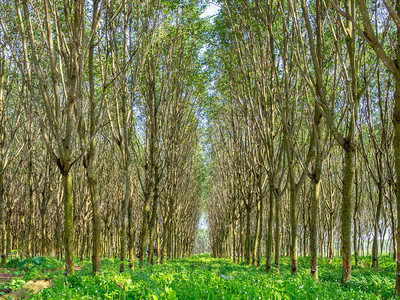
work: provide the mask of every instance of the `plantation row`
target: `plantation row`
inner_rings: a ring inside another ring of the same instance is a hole
[[[42,255],[65,259],[65,273],[74,274],[76,257],[82,259],[92,257],[93,274],[101,274],[103,257],[121,257],[120,271],[134,267],[136,256],[142,264],[146,260],[151,263],[193,254],[198,222],[202,213],[201,205],[202,183],[204,176],[200,141],[198,108],[205,89],[202,77],[199,53],[204,41],[207,21],[200,18],[202,8],[197,2],[145,1],[15,1],[0,1],[0,243],[1,265],[5,267],[12,252],[22,259]]]
[[[262,267],[266,272],[286,272],[281,263],[281,256],[291,257],[289,269],[293,276],[299,275],[301,257],[309,256],[308,267],[310,276],[318,281],[325,265],[318,265],[321,258],[334,259],[337,255],[342,257],[342,269],[335,274],[344,285],[352,280],[352,270],[360,265],[360,255],[372,250],[368,268],[380,269],[382,253],[390,253],[398,268],[390,270],[396,278],[395,291],[400,294],[400,69],[400,5],[399,1],[334,0],[236,1],[221,0],[219,12],[213,20],[212,42],[208,45],[210,62],[208,71],[213,80],[212,98],[208,107],[210,161],[206,207],[210,231],[211,254],[215,257],[229,257],[233,260]],[[262,266],[261,258],[266,256],[266,265]]]

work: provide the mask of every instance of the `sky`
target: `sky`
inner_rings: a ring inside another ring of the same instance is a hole
[[[204,12],[200,17],[203,18],[210,16],[214,16],[215,15],[219,12],[220,8],[220,7],[215,4],[210,3]]]

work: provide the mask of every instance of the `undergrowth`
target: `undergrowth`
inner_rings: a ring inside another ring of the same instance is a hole
[[[23,264],[17,259],[9,261],[8,266],[19,276],[0,286],[0,289],[10,287],[14,289],[33,278],[52,278],[55,286],[32,296],[31,299],[183,299],[364,299],[394,299],[395,265],[391,256],[381,256],[379,269],[370,269],[371,257],[364,257],[360,258],[358,267],[352,267],[352,280],[346,285],[340,284],[341,268],[341,258],[336,258],[331,263],[326,259],[319,259],[319,282],[312,281],[309,274],[309,258],[299,258],[299,276],[294,278],[290,274],[290,260],[285,257],[281,259],[281,272],[277,275],[273,270],[270,274],[266,274],[263,267],[259,269],[242,263],[237,264],[228,259],[215,259],[206,254],[180,259],[154,266],[146,264],[140,268],[136,263],[134,271],[129,270],[123,273],[119,273],[119,259],[103,259],[101,276],[91,276],[91,261],[75,262],[83,268],[72,275],[65,277],[61,268],[62,262],[50,258],[36,259],[37,264],[28,261]]]

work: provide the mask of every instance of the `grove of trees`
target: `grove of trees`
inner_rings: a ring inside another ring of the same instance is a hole
[[[66,273],[74,273],[74,258],[92,256],[94,274],[101,272],[101,257],[106,256],[120,256],[122,272],[128,259],[130,268],[137,254],[141,263],[146,258],[150,262],[163,260],[164,254],[169,259],[191,254],[201,210],[201,165],[197,110],[198,100],[204,89],[199,73],[198,53],[202,44],[205,22],[199,18],[201,8],[195,3],[174,3],[167,1],[25,1],[2,1],[0,10],[1,42],[0,113],[1,129],[0,190],[1,252],[3,268],[11,251],[17,251],[21,257],[39,254],[65,257]]]
[[[210,225],[210,239],[213,256],[230,256],[233,260],[260,265],[262,255],[266,257],[265,272],[279,272],[281,255],[291,257],[291,275],[298,275],[298,255],[310,257],[310,275],[318,281],[318,257],[341,256],[343,263],[341,279],[343,284],[351,279],[351,264],[358,264],[358,256],[372,254],[371,267],[378,267],[380,254],[391,252],[397,263],[396,280],[396,294],[400,293],[400,235],[399,219],[400,193],[399,181],[400,171],[400,89],[398,77],[399,71],[400,1],[363,1],[347,0],[229,1],[218,1],[221,9],[214,21],[210,54],[213,62],[209,70],[213,77],[213,101],[209,108],[210,166],[210,190],[206,206]]]
[[[65,258],[65,275],[75,273],[75,260],[91,257],[94,275],[100,274],[102,257],[120,257],[120,272],[133,267],[135,259],[153,264],[207,250],[210,242],[212,255],[262,267],[267,272],[280,272],[280,256],[291,257],[291,275],[298,275],[298,256],[309,256],[310,276],[318,281],[318,258],[340,256],[342,260],[341,283],[351,281],[351,270],[360,255],[371,255],[371,268],[378,268],[381,253],[392,253],[397,264],[395,292],[400,295],[400,121],[400,0],[241,0],[237,1],[165,0],[62,0],[0,0],[0,251],[2,268],[10,256],[31,257],[37,255]],[[208,4],[220,9],[214,18],[200,16]],[[207,218],[208,229],[198,227]],[[263,256],[267,264],[261,266]]]

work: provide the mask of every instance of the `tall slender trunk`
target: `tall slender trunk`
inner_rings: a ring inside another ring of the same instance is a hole
[[[276,272],[279,273],[280,271],[280,222],[280,207],[281,195],[278,196],[280,197],[276,197],[275,202],[275,250],[274,254],[275,256],[275,260]]]
[[[159,177],[158,166],[154,166],[154,181],[153,198],[153,202],[152,213],[149,226],[150,243],[149,246],[148,261],[149,263],[154,264],[154,243],[156,224],[157,215],[158,207],[158,201],[159,191],[158,193]]]
[[[353,204],[351,199],[352,195],[352,185],[354,174],[354,148],[349,145],[345,150],[344,175],[343,181],[342,198],[342,245],[342,283],[344,284],[351,279],[351,257],[352,253],[351,248],[351,224],[352,204]]]
[[[257,267],[260,267],[261,265],[262,249],[262,245],[263,227],[263,198],[260,194],[260,210],[259,219],[260,217],[259,223],[260,221],[259,230],[259,236],[258,240],[259,240],[258,244],[257,257]],[[233,231],[233,247],[235,247],[235,231]],[[232,251],[235,253],[235,250]]]
[[[390,184],[389,189],[389,202],[388,200],[389,205],[391,222],[391,232],[393,252],[393,258],[395,262],[396,260],[396,234],[395,229],[396,227],[395,222],[395,218],[393,209],[392,198],[392,187]]]
[[[101,274],[101,258],[102,254],[101,233],[101,205],[98,192],[97,171],[97,139],[96,135],[97,117],[97,109],[95,97],[94,63],[94,53],[95,43],[94,38],[92,38],[89,45],[88,65],[89,89],[89,106],[89,131],[90,135],[89,136],[90,142],[87,157],[87,165],[86,170],[92,207],[92,264],[92,269],[93,275]],[[92,32],[97,32],[97,20],[98,2],[93,8],[93,13]]]
[[[86,247],[85,245],[86,251],[85,249],[86,253],[86,257],[90,257],[91,245],[92,244],[90,238],[89,239],[90,235],[90,222],[87,222],[86,229]]]
[[[61,226],[61,222],[60,203],[62,198],[63,200],[64,194],[63,189],[60,189],[58,195],[57,208],[58,214],[57,212],[56,223],[56,229],[55,227],[56,233],[56,254],[58,261],[62,256],[62,251],[61,232],[62,234]]]
[[[66,273],[73,274],[75,273],[74,264],[74,258],[75,254],[74,249],[75,245],[74,240],[74,230],[73,213],[74,211],[73,194],[72,173],[69,171],[62,173],[62,177],[64,193],[63,192],[64,212],[64,239],[65,255],[65,259]]]
[[[28,162],[27,179],[28,187],[29,195],[28,193],[29,198],[28,202],[29,208],[28,223],[28,227],[26,235],[27,245],[27,251],[29,256],[33,256],[32,255],[33,229],[32,231],[33,225],[33,180],[32,176],[33,162],[33,157],[31,146],[32,148],[31,135],[31,125],[28,125],[28,134],[27,147],[29,152],[28,153]]]
[[[312,181],[312,193],[313,193],[311,201],[311,207],[310,230],[310,254],[311,261],[310,259],[311,270],[310,268],[311,276],[316,280],[318,280],[318,265],[317,261],[318,255],[318,229],[319,209],[320,187],[320,176],[315,174],[314,173],[314,177]]]
[[[292,276],[296,276],[298,273],[298,258],[297,260],[298,245],[297,222],[296,207],[298,188],[295,182],[294,176],[293,163],[293,151],[291,147],[287,147],[288,172],[289,190],[289,194],[290,199],[289,203],[290,237],[290,245],[291,267],[291,272]]]
[[[147,203],[145,203],[145,208],[143,213],[142,222],[142,226],[140,235],[139,240],[139,256],[140,264],[143,264],[145,255],[145,244],[144,244],[147,237],[148,221],[147,223],[148,216],[148,212],[149,208]]]
[[[133,216],[133,204],[132,185],[131,188],[131,194],[129,198],[128,215],[128,250],[129,262],[129,266],[131,270],[134,270],[135,250],[136,232],[134,227]]]
[[[355,266],[358,266],[358,242],[357,244],[358,239],[357,234],[358,236],[357,227],[357,220],[359,200],[358,183],[358,170],[356,166],[355,175],[355,204],[353,216],[353,222],[354,226],[353,233],[353,243],[355,262]],[[357,154],[356,152],[355,162],[357,166]]]
[[[240,216],[240,239],[239,243],[240,255],[240,262],[244,261],[243,260],[244,254],[243,248],[244,242],[243,244],[244,232],[244,217],[243,212],[241,209]]]
[[[298,267],[297,251],[298,247],[297,226],[296,206],[297,198],[297,191],[294,183],[292,178],[290,185],[290,230],[290,245],[291,267],[291,275],[296,276],[298,272],[297,265]],[[291,177],[293,176],[292,174]]]
[[[394,137],[393,142],[395,162],[396,185],[396,189],[397,211],[397,231],[396,238],[397,242],[396,253],[397,264],[396,269],[396,285],[395,289],[396,295],[400,295],[400,179],[400,117],[400,78],[396,78],[395,84],[394,105],[393,119],[394,131]],[[400,11],[400,2],[398,2],[396,7],[398,12]],[[400,56],[400,53],[397,55]]]
[[[167,228],[168,232],[167,247],[166,251],[167,253],[167,259],[170,260],[172,259],[172,250],[173,246],[172,227],[172,221],[170,218],[168,221],[168,226]],[[215,254],[214,252],[214,256],[215,258]],[[214,248],[213,249],[214,251]]]
[[[4,215],[5,209],[5,197],[4,195],[3,170],[4,169],[0,168],[0,216],[1,244],[1,263],[3,268],[5,267],[6,263],[6,230],[5,213]]]
[[[5,146],[5,139],[6,137],[4,117],[5,111],[5,103],[3,95],[3,87],[5,74],[4,69],[4,63],[0,71],[0,227],[1,253],[1,264],[4,269],[6,262],[5,239],[6,232],[5,231],[5,217],[4,213],[5,209],[4,182],[4,172]],[[5,57],[5,47],[3,47],[1,57],[3,61]]]
[[[229,214],[227,218],[229,220],[228,223],[227,228],[228,226],[228,242],[227,240],[228,246],[228,257],[232,259],[233,255],[232,238],[232,228],[231,217]]]
[[[169,221],[167,216],[164,220],[164,223],[162,229],[162,240],[160,252],[160,262],[161,264],[164,263],[164,255],[165,249],[167,245],[167,241],[168,223]]]
[[[80,260],[83,261],[86,254],[86,248],[88,243],[87,241],[88,237],[86,233],[87,227],[87,210],[85,216],[83,219],[82,226],[82,230],[81,235],[82,235],[80,251]]]
[[[123,200],[122,205],[121,216],[122,220],[121,233],[121,243],[120,262],[121,260],[120,268],[120,272],[123,272],[125,269],[124,261],[125,261],[127,255],[128,245],[127,231],[128,229],[128,215],[130,191],[130,186],[129,165],[126,159],[124,159],[125,161],[124,171],[125,177],[125,191]]]
[[[260,204],[261,200],[259,199],[258,198],[257,204],[256,217],[255,221],[256,225],[254,237],[254,242],[252,254],[252,264],[254,267],[256,260],[256,256],[257,256],[259,240],[258,237],[258,233],[260,225]],[[230,243],[231,245],[231,240]]]
[[[46,255],[46,248],[47,250],[46,244],[47,246],[46,240],[47,236],[46,232],[45,219],[45,213],[42,209],[41,211],[41,255],[44,256]]]
[[[376,209],[376,214],[374,220],[374,234],[373,238],[372,255],[372,263],[371,267],[374,268],[374,267],[378,267],[379,263],[378,246],[378,233],[380,217],[381,210],[383,199],[383,187],[381,183],[382,182],[379,182],[378,187],[378,201]]]
[[[91,198],[92,210],[92,265],[93,275],[97,274],[101,274],[101,258],[102,254],[101,231],[101,214],[100,201],[99,197],[98,192],[97,178],[96,167],[94,163],[90,163],[88,167],[87,172],[88,179]]]
[[[355,128],[358,117],[359,94],[358,77],[358,64],[356,59],[355,42],[355,30],[351,21],[347,18],[346,23],[346,33],[345,40],[350,63],[351,83],[351,116],[349,126],[348,136],[344,140],[344,145],[342,145],[345,152],[344,170],[343,173],[344,175],[342,189],[342,259],[342,283],[344,284],[351,279],[351,257],[352,253],[351,246],[351,225],[353,209],[352,191],[355,169],[355,152],[356,148],[355,143]],[[346,0],[345,3],[346,14],[354,15],[355,9],[355,1]]]
[[[246,210],[246,227],[245,246],[245,254],[246,264],[249,265],[250,263],[250,238],[251,240],[250,234],[251,218],[250,207],[251,206],[247,205]]]
[[[11,217],[12,213],[11,202],[9,199],[8,201],[6,201],[7,205],[7,209],[6,212],[7,212],[6,219],[6,230],[7,234],[6,239],[6,256],[7,258],[11,251]]]
[[[273,228],[274,206],[274,186],[272,182],[270,182],[270,196],[269,209],[268,228],[266,242],[266,272],[268,273],[271,269],[271,262],[272,250],[273,240],[272,242],[273,236]]]
[[[33,256],[34,255],[33,250],[34,237],[33,222],[34,221],[33,216],[33,211],[34,207],[33,202],[33,189],[32,176],[29,181],[30,181],[29,188],[29,210],[28,229],[27,236],[28,240],[27,244],[28,248],[28,252],[29,256]],[[32,172],[32,168],[30,168],[30,173]]]
[[[157,221],[156,224],[156,241],[157,245],[156,254],[156,259],[157,257],[156,263],[159,264],[160,262],[160,225]]]
[[[233,261],[235,264],[236,260],[236,229],[237,227],[236,220],[233,220],[232,225],[232,239],[233,257]],[[233,218],[235,217],[235,213],[233,213]]]
[[[303,251],[300,250],[300,253],[303,252],[303,255],[304,257],[307,256],[306,250],[307,246],[307,230],[306,215],[306,211],[310,211],[310,208],[307,208],[305,204],[304,207],[302,211],[303,227],[303,249],[302,249]]]
[[[322,114],[318,103],[315,104],[314,114],[313,141],[312,145],[315,154],[312,177],[311,179],[312,185],[311,210],[310,213],[310,275],[316,280],[318,280],[318,244],[319,240],[318,238],[319,216],[320,188],[321,176],[321,172],[323,160],[321,150],[321,130]],[[318,22],[317,49],[321,50],[321,37],[322,33],[320,16],[318,16]],[[321,5],[320,1],[317,1],[317,14],[321,14]],[[317,97],[321,97],[322,89],[318,83],[317,92]],[[322,59],[319,55],[320,67],[322,63]]]

